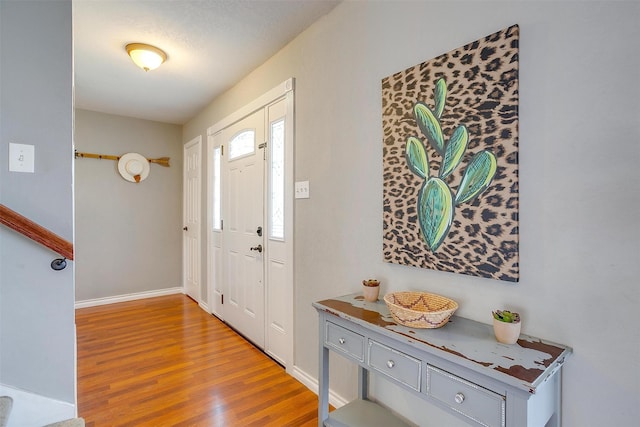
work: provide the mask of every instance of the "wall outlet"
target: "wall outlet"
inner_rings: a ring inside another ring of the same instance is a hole
[[[301,181],[295,183],[295,198],[297,199],[306,198],[310,198],[309,185],[309,181]]]
[[[34,173],[35,147],[32,145],[9,143],[9,171],[14,172],[19,172]]]

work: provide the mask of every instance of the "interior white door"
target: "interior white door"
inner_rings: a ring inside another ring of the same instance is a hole
[[[201,179],[201,137],[197,137],[187,143],[184,147],[183,187],[183,286],[186,294],[196,301],[201,303],[201,286],[200,282],[201,268],[200,246],[201,232],[200,195]]]
[[[264,349],[265,333],[265,311],[264,260],[265,250],[263,238],[264,200],[264,110],[259,110],[224,130],[225,156],[227,164],[223,189],[224,211],[223,220],[225,277],[224,320],[259,347]]]

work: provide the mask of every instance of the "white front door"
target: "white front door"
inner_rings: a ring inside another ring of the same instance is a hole
[[[201,260],[200,255],[201,223],[200,219],[201,155],[201,136],[190,141],[184,146],[183,185],[183,282],[184,292],[200,304],[201,300],[201,286],[200,282]]]
[[[264,110],[260,110],[223,130],[223,136],[226,165],[226,177],[223,181],[222,199],[224,203],[223,227],[224,251],[223,260],[224,266],[223,279],[226,290],[224,294],[224,319],[228,323],[260,348],[264,348],[265,336],[265,300],[264,267],[265,244],[263,239],[264,219],[264,165],[265,161],[264,144]]]
[[[208,310],[228,323],[250,339],[289,371],[293,373],[294,288],[293,284],[294,200],[294,100],[293,79],[288,79],[208,129],[207,231]],[[244,131],[254,131],[254,139],[246,139],[245,151],[237,152],[229,143],[234,140],[242,147],[242,139],[252,134]],[[265,139],[268,145],[265,149],[258,148]],[[262,252],[253,249],[258,245],[262,245]],[[262,227],[262,237],[258,233],[258,227]]]

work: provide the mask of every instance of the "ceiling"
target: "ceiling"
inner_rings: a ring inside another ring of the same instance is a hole
[[[76,108],[182,125],[196,115],[216,97],[234,85],[277,52],[318,19],[336,6],[341,1],[326,0],[73,0],[74,44],[75,104]],[[125,45],[133,42],[147,43],[159,47],[167,53],[168,59],[159,69],[146,72],[136,66],[126,54]]]

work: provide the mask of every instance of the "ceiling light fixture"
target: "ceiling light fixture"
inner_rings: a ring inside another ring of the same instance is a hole
[[[126,45],[125,49],[135,64],[146,71],[153,70],[159,67],[167,58],[167,56],[165,52],[158,48],[147,44],[139,43],[133,43]]]

